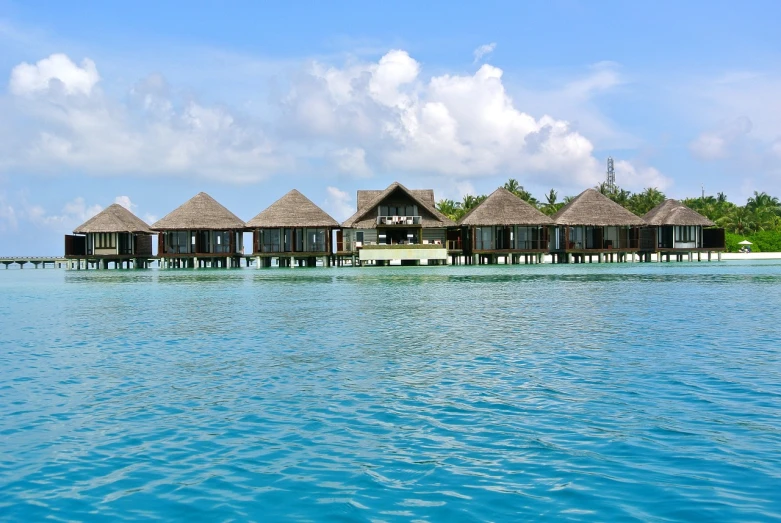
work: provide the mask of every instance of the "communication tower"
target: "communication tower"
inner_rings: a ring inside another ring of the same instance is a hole
[[[606,185],[611,191],[615,191],[616,188],[615,183],[615,179],[614,162],[612,157],[608,157],[607,162],[607,174]]]

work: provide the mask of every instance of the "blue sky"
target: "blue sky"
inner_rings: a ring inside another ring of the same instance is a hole
[[[607,156],[616,158],[618,184],[633,191],[654,185],[675,198],[724,191],[731,200],[741,202],[757,189],[781,196],[781,82],[778,2],[582,2],[578,1],[457,3],[449,2],[12,2],[0,0],[0,255],[61,253],[62,235],[116,200],[152,222],[204,189],[246,221],[294,187],[341,220],[353,211],[357,188],[383,188],[396,179],[411,188],[435,188],[437,198],[459,198],[465,193],[488,193],[512,176],[540,198],[553,186],[563,198],[603,180]]]

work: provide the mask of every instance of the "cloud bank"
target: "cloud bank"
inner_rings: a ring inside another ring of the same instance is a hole
[[[0,171],[81,172],[101,177],[118,175],[188,177],[237,182],[254,182],[300,169],[322,169],[341,176],[361,178],[380,173],[417,173],[455,184],[482,177],[513,176],[527,183],[588,187],[604,179],[603,162],[594,156],[594,144],[567,120],[545,114],[534,116],[534,107],[523,110],[507,92],[501,69],[485,63],[472,73],[425,75],[422,65],[404,50],[391,50],[375,62],[351,62],[338,66],[315,62],[290,79],[281,96],[271,103],[276,112],[261,122],[229,108],[178,96],[162,75],[154,73],[134,84],[123,97],[105,93],[97,65],[87,57],[78,64],[64,54],[54,54],[33,64],[21,63],[10,72],[8,95],[0,102],[11,114],[0,134],[12,136],[1,150]],[[571,88],[580,96],[615,81],[615,73],[601,69]],[[663,189],[670,181],[655,169],[642,169],[625,162],[639,188],[651,183]],[[475,58],[484,58],[496,45],[488,43],[475,50]]]

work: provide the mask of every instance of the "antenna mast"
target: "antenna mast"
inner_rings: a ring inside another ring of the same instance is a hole
[[[615,183],[615,179],[614,162],[612,157],[608,157],[607,162],[607,175],[606,184],[608,188],[609,188],[611,192],[615,192],[616,187]]]

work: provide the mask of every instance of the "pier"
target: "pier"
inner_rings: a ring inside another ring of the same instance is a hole
[[[36,269],[41,268],[47,268],[47,265],[51,265],[51,268],[64,268],[69,261],[63,257],[46,257],[24,256],[22,257],[6,257],[0,258],[0,263],[4,265],[7,270],[12,264],[18,264],[20,269],[23,269],[26,264],[32,264]]]

